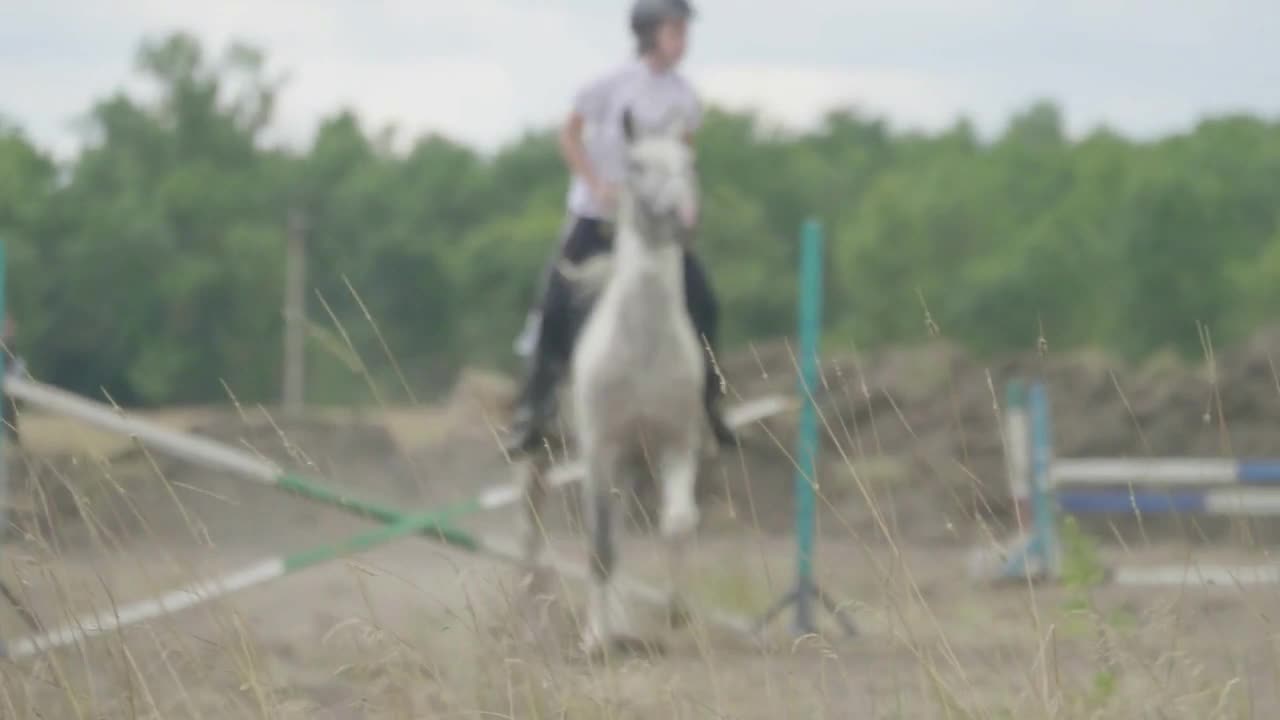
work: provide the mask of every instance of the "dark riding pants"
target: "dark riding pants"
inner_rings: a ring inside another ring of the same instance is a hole
[[[553,264],[546,277],[538,352],[543,359],[567,368],[577,334],[586,318],[589,308],[573,306],[573,289]],[[688,312],[695,330],[713,351],[717,346],[718,307],[703,266],[687,248],[684,252],[684,282]],[[611,251],[613,239],[611,231],[602,221],[590,218],[575,218],[565,237],[559,257],[576,264],[595,255]],[[706,398],[710,399],[720,394],[720,383],[711,357],[704,349],[707,368]]]

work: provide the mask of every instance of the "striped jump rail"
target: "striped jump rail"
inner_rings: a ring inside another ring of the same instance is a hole
[[[1071,514],[1129,513],[1133,512],[1146,514],[1177,513],[1219,515],[1280,515],[1280,460],[1246,460],[1181,458],[1130,459],[1088,458],[1056,460],[1050,472],[1050,481],[1060,510]],[[1157,492],[1146,489],[1153,486],[1174,489]]]
[[[1009,383],[1005,430],[1006,467],[1019,525],[1024,530],[998,572],[1000,578],[1025,578],[1029,575],[1056,577],[1059,567],[1057,524],[1060,515],[1130,514],[1137,515],[1280,516],[1280,459],[1182,458],[1055,458],[1053,452],[1048,396],[1043,383]],[[1250,579],[1239,584],[1280,582],[1280,567],[1268,565],[1237,568],[1201,568],[1191,573],[1181,567],[1120,568],[1109,574],[1113,582],[1130,585],[1223,584],[1226,577]]]

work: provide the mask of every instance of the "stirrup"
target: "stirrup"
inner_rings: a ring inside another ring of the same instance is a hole
[[[538,336],[541,325],[541,313],[535,311],[527,314],[525,323],[520,333],[513,342],[513,347],[515,354],[523,359],[528,360],[536,349]]]
[[[503,448],[509,455],[518,456],[535,451],[543,444],[547,425],[555,417],[558,407],[558,398],[553,387],[549,392],[549,396],[531,399],[526,395],[521,397],[513,416],[507,436],[503,443]],[[532,388],[526,387],[524,393],[532,393]]]
[[[530,426],[522,429],[522,431],[510,434],[503,443],[503,449],[509,456],[518,457],[527,455],[535,451],[543,443],[543,433],[535,427]]]
[[[714,438],[721,447],[735,447],[739,445],[739,437],[728,424],[724,417],[718,401],[713,400],[705,403],[705,409],[710,427]]]

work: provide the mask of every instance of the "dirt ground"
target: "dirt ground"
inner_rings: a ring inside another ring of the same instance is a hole
[[[529,644],[520,633],[515,568],[421,539],[408,539],[236,593],[227,598],[30,659],[0,662],[0,718],[33,718],[1269,718],[1280,708],[1280,661],[1273,622],[1277,586],[1126,589],[1078,579],[1108,564],[1269,563],[1269,523],[1129,522],[1123,517],[1083,524],[1100,557],[1079,543],[1070,549],[1071,580],[1057,585],[983,585],[968,576],[972,548],[993,546],[1012,532],[997,412],[1005,380],[1043,376],[1052,396],[1056,450],[1063,455],[1274,455],[1280,397],[1270,356],[1280,336],[1265,333],[1207,366],[1159,359],[1135,370],[1094,354],[1042,354],[978,361],[945,344],[875,353],[831,352],[818,398],[825,435],[820,468],[818,580],[853,616],[860,634],[844,638],[827,619],[819,636],[795,639],[785,616],[775,621],[763,648],[702,624],[665,634],[664,649],[603,664],[580,659],[572,647],[583,588],[567,580],[547,609],[559,643]],[[47,627],[83,611],[123,604],[225,570],[351,536],[371,526],[334,510],[143,451],[132,442],[27,410],[12,529],[0,555],[0,576]],[[317,412],[286,419],[259,409],[189,408],[149,413],[155,420],[263,454],[358,496],[414,510],[465,499],[511,475],[494,437],[511,389],[504,378],[465,373],[449,403],[433,407]],[[743,449],[708,461],[703,469],[704,520],[697,546],[689,553],[696,599],[734,612],[758,614],[790,588],[794,566],[791,495],[795,418],[786,415],[748,432]],[[795,388],[794,364],[784,343],[754,347],[722,362],[732,393],[745,398]],[[640,578],[660,578],[660,543],[636,521],[622,541],[622,572]],[[581,559],[569,492],[558,496],[546,526],[558,553]],[[510,536],[516,511],[500,509],[459,523],[480,536]],[[26,634],[19,614],[0,605],[0,632],[8,642]],[[659,619],[642,614],[657,637]]]

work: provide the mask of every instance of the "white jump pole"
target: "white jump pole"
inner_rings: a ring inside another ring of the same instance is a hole
[[[1031,434],[1035,469],[1031,476],[1032,492],[1043,479],[1041,498],[1032,502],[1042,510],[1033,514],[1037,535],[1055,539],[1058,514],[1116,513],[1229,515],[1252,516],[1280,515],[1280,461],[1203,458],[1054,458],[1049,421],[1048,399],[1042,381],[1032,385],[1033,406],[1031,416]],[[1180,565],[1125,566],[1107,569],[1107,582],[1115,585],[1152,587],[1179,586],[1232,588],[1280,583],[1280,566],[1273,563],[1236,566],[1192,563]],[[1175,488],[1161,493],[1159,486]],[[1235,483],[1246,487],[1222,488]],[[1142,485],[1154,486],[1151,490],[1137,488]]]

